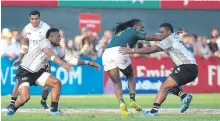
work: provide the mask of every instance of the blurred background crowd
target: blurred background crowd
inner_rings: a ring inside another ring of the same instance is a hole
[[[71,38],[66,38],[65,36],[65,32],[62,30],[60,30],[61,40],[60,46],[65,53],[69,55],[72,55],[76,57],[84,56],[89,57],[93,59],[96,59],[96,57],[100,57],[108,43],[110,42],[113,35],[112,31],[108,30],[104,31],[104,35],[99,35],[98,33],[90,31],[88,28],[82,28],[81,33],[82,34],[74,36]],[[210,33],[207,33],[207,36],[202,36],[195,34],[189,34],[185,28],[181,28],[177,31],[180,31],[180,36],[183,40],[188,49],[196,56],[200,56],[204,58],[206,60],[210,58],[212,56],[219,58],[219,54],[215,54],[220,52],[220,38],[219,31],[215,28],[210,31]],[[23,31],[20,31],[16,29],[11,30],[7,28],[3,28],[1,32],[0,51],[0,55],[3,56],[7,56],[10,58],[8,59],[13,59],[19,55],[21,43],[23,39]],[[130,55],[133,57],[155,57],[159,59],[168,56],[163,52],[159,52],[149,55],[137,55],[139,54]],[[154,41],[148,42],[149,41],[139,40],[143,43],[144,47],[148,47],[156,44],[158,43]]]

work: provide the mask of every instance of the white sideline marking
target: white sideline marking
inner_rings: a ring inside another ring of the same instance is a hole
[[[61,111],[64,111],[62,112],[70,114],[77,113],[120,113],[120,110],[118,109],[61,109]],[[220,114],[220,109],[189,109],[184,113],[182,114]],[[49,110],[39,109],[18,109],[17,113],[18,112],[35,113],[42,113],[49,112]],[[181,114],[179,109],[161,109],[160,108],[159,113],[164,114]],[[133,109],[129,109],[129,112],[134,113],[138,113]],[[1,109],[1,112],[4,112],[8,109]],[[151,110],[149,109],[143,109],[146,111]]]

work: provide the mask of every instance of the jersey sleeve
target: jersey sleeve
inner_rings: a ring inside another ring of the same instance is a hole
[[[172,47],[173,43],[172,44],[172,39],[169,37],[165,38],[165,39],[161,41],[157,44],[156,45],[162,49],[165,50],[170,49],[168,48]]]
[[[28,26],[24,27],[23,32],[24,39],[27,39],[27,27]]]
[[[39,43],[41,44],[38,44],[40,49],[43,50],[44,48],[48,48],[52,49],[52,46],[50,42],[48,42],[50,41],[46,39],[44,40],[43,40]]]
[[[44,23],[44,29],[46,33],[50,28],[50,26],[46,23]]]
[[[44,22],[42,28],[43,29],[45,38],[46,38],[46,34],[47,32],[50,28],[50,26],[48,24]]]
[[[136,33],[135,31],[135,37],[139,40],[145,40],[145,36],[147,33],[141,31],[137,31]]]

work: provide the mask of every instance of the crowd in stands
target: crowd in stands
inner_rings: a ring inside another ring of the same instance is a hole
[[[89,57],[95,60],[96,58],[101,56],[107,45],[111,40],[112,36],[113,36],[112,31],[108,30],[106,30],[102,36],[99,36],[98,33],[90,31],[88,28],[83,28],[81,31],[81,35],[76,35],[75,37],[71,38],[66,38],[63,30],[60,30],[61,40],[60,46],[65,53],[76,57],[85,56]],[[220,37],[219,33],[217,29],[212,29],[209,34],[208,32],[206,36],[200,36],[196,34],[189,34],[186,29],[182,28],[178,30],[180,32],[179,35],[183,40],[187,48],[196,56],[200,56],[204,58],[206,60],[213,56],[220,58]],[[7,56],[10,58],[8,59],[13,59],[19,55],[20,51],[21,42],[22,42],[24,38],[23,36],[23,32],[15,29],[13,30],[9,30],[8,28],[4,28],[1,32],[0,51],[0,55],[3,56]],[[136,54],[130,55],[133,57],[155,57],[159,59],[168,56],[163,52],[159,52],[149,55],[140,55]],[[159,42],[154,41],[148,42],[149,41],[139,40],[143,43],[143,47],[147,47],[152,46],[158,43]]]

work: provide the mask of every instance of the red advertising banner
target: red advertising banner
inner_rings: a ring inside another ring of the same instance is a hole
[[[2,0],[1,3],[2,6],[45,6],[43,7],[48,6],[58,6],[58,0]]]
[[[79,16],[79,28],[80,30],[85,27],[94,32],[99,32],[101,29],[101,16],[100,14],[92,13],[81,13]]]
[[[184,86],[183,87],[185,92],[194,93],[209,93],[220,92],[220,60],[217,59],[213,57],[208,60],[205,60],[201,57],[196,57],[197,62],[199,70],[199,72],[198,76],[196,80]],[[132,63],[135,74],[135,76],[139,78],[143,78],[147,77],[153,80],[155,78],[166,77],[171,73],[169,69],[173,68],[173,64],[171,60],[168,58],[162,58],[159,60],[155,58],[132,58]],[[108,93],[106,88],[112,88],[112,86],[109,86],[110,80],[107,74],[108,73],[105,73],[104,78],[105,82],[104,83],[104,92]],[[148,87],[152,89],[158,90],[158,84],[162,84],[160,83],[147,82],[151,85],[156,87],[152,87]],[[139,81],[137,84],[140,83]],[[144,84],[144,82],[141,83]],[[149,86],[148,85],[144,85],[147,86]],[[156,86],[154,85],[157,84]]]
[[[180,0],[176,1],[166,0],[161,0],[161,8],[164,9],[220,9],[220,1],[218,0],[200,0],[202,1],[196,0]]]

